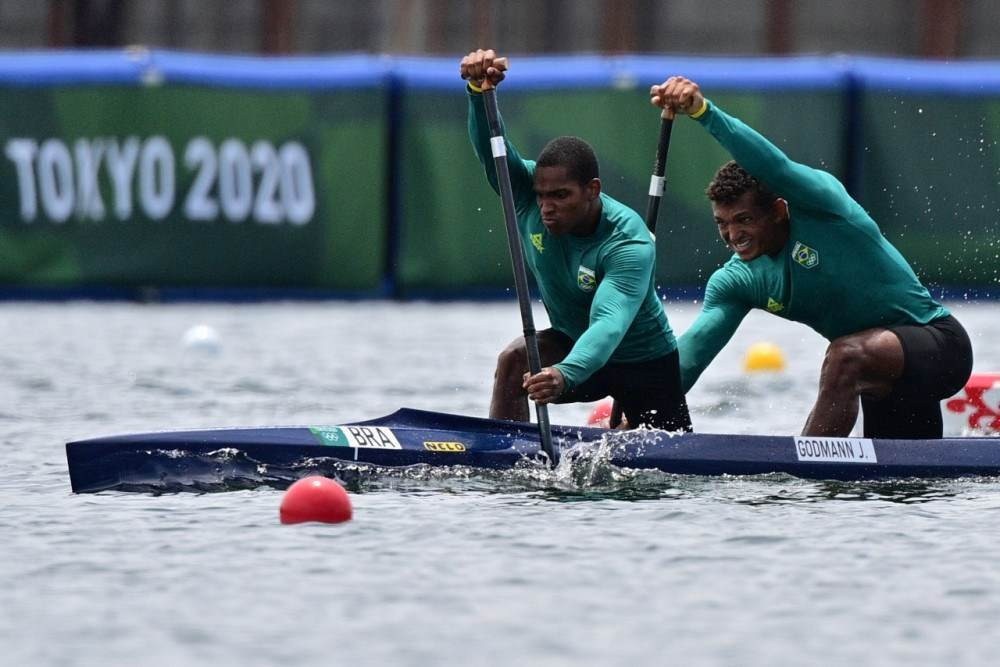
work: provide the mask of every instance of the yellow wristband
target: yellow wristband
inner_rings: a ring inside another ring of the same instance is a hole
[[[689,115],[691,119],[697,119],[704,115],[708,108],[708,103],[707,98],[703,98],[703,102],[700,108],[695,112]]]
[[[467,83],[468,89],[477,94],[482,93],[482,89],[479,87],[473,84],[470,79]]]

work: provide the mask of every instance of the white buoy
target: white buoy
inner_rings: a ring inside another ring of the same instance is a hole
[[[185,350],[188,351],[211,354],[217,354],[221,349],[221,341],[218,334],[214,328],[206,324],[198,324],[189,328],[184,334],[182,338],[182,344]]]

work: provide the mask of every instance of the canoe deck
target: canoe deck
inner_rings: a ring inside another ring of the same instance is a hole
[[[235,488],[263,485],[283,486],[332,462],[394,468],[419,465],[504,469],[542,459],[536,425],[402,408],[391,415],[359,422],[328,426],[304,426],[167,431],[102,437],[66,443],[72,490],[78,493],[112,490],[207,490],[226,480],[242,480]],[[553,438],[569,463],[582,456],[604,458],[610,465],[632,469],[653,469],[676,475],[752,475],[783,473],[806,479],[856,480],[904,478],[941,478],[1000,475],[1000,437],[967,437],[932,440],[907,440],[687,433],[677,434],[654,430],[612,431],[580,426],[553,426]]]

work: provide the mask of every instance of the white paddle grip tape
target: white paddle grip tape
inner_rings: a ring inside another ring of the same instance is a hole
[[[506,151],[504,139],[502,136],[495,136],[490,139],[492,155],[495,158],[506,156]]]
[[[662,197],[665,190],[665,178],[660,176],[652,175],[650,181],[649,196]]]

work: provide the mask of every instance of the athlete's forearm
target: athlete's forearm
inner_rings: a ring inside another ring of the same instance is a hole
[[[680,364],[682,391],[686,393],[690,391],[701,375],[722,348],[710,349],[697,341],[696,337],[683,335],[678,338],[678,349]]]
[[[599,321],[591,325],[575,343],[569,354],[560,362],[555,365],[562,373],[566,382],[566,389],[574,388],[586,380],[598,370],[606,364],[622,339],[625,333],[616,322],[609,321]]]
[[[557,365],[567,380],[568,387],[575,387],[607,363],[624,338],[643,303],[653,267],[653,250],[651,244],[627,244],[617,249],[606,261],[606,271],[596,292],[590,308],[590,324],[574,345],[567,357]]]
[[[568,389],[578,386],[606,364],[621,343],[638,311],[639,302],[619,294],[599,305],[596,310],[592,309],[591,323],[576,342],[568,355],[555,366],[563,373]]]
[[[468,126],[470,139],[477,156],[485,170],[488,181],[493,190],[499,194],[499,187],[495,164],[491,146],[491,133],[482,94],[468,90],[469,105]],[[512,190],[516,203],[520,204],[529,193],[533,199],[531,188],[532,177],[530,169],[510,141],[505,139],[508,168],[510,173]],[[499,122],[505,134],[502,117]]]
[[[469,137],[478,158],[485,170],[487,179],[493,190],[499,193],[499,188],[495,164],[491,153],[489,124],[481,94],[470,91],[468,93],[469,104],[468,123]]]
[[[829,173],[794,161],[764,136],[738,119],[728,114],[709,101],[706,111],[698,120],[744,169],[764,183],[776,194],[793,204],[807,208],[824,210],[839,215],[847,215],[850,199],[842,184]]]
[[[707,304],[693,323],[678,340],[682,387],[685,394],[691,389],[700,376],[731,338],[748,310],[737,306],[723,307],[711,306]]]

